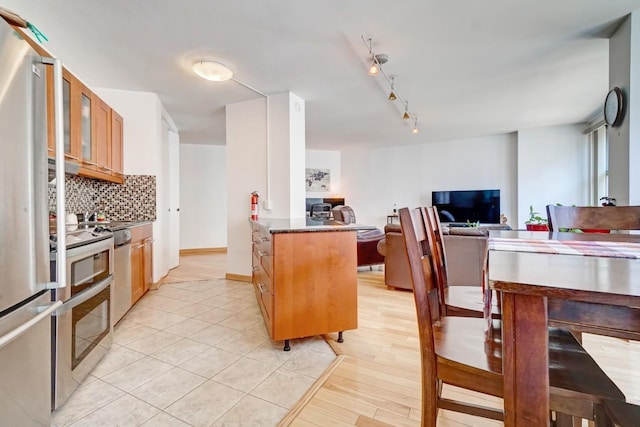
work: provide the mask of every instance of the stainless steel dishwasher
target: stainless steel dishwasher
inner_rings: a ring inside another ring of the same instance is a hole
[[[130,254],[131,232],[130,228],[121,228],[113,231],[114,241],[114,256],[115,260],[114,265],[113,302],[112,316],[114,325],[118,322],[131,307],[132,292],[131,285],[131,265]]]

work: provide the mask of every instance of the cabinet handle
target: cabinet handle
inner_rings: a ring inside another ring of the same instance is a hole
[[[266,291],[263,284],[259,283],[258,286],[259,288],[261,293],[265,293]]]
[[[259,256],[261,257],[265,256],[265,252],[264,254],[263,252],[259,250],[257,251]]]
[[[104,166],[100,166],[99,165],[100,169],[108,171],[114,171],[112,170],[114,169],[110,168]]]
[[[145,245],[143,244],[145,243],[134,246],[135,249],[139,249],[144,247]]]
[[[93,166],[98,166],[98,164],[96,163],[91,162],[84,160],[82,160],[82,161],[83,164],[87,164]]]
[[[80,160],[80,158],[78,157],[73,156],[66,154],[65,153],[65,158],[68,158],[74,160]]]
[[[261,242],[265,242],[270,240],[270,239],[266,237],[262,237],[260,238]]]
[[[253,271],[255,272],[259,270],[259,267],[257,266],[253,266],[252,268],[252,272]]]

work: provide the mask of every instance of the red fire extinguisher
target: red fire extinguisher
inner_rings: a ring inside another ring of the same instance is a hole
[[[254,220],[258,220],[258,206],[259,196],[257,191],[255,191],[251,193],[251,219]]]

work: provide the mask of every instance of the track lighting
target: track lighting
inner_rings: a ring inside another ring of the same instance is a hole
[[[415,115],[408,107],[408,102],[403,99],[397,91],[395,87],[395,76],[388,76],[381,65],[388,62],[388,55],[384,54],[377,54],[373,51],[371,38],[365,39],[364,36],[360,36],[362,40],[368,48],[371,60],[371,64],[368,70],[368,75],[373,76],[382,75],[390,86],[390,90],[387,99],[391,101],[399,100],[404,106],[404,112],[402,117],[405,121],[413,117],[414,119],[414,125],[412,133],[416,135],[419,131],[417,124],[417,119]]]
[[[406,120],[410,118],[410,116],[408,108],[408,100],[405,104],[405,110],[402,118]]]
[[[388,100],[393,101],[397,99],[397,97],[394,91],[394,79],[395,79],[392,75],[391,80],[391,92],[389,93]]]

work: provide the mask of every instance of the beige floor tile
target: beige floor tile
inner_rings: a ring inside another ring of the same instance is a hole
[[[243,331],[256,335],[260,335],[265,337],[266,338],[270,337],[266,326],[263,320],[256,323],[254,323],[250,325],[243,329]]]
[[[209,305],[209,306],[218,308],[224,305],[226,305],[233,302],[234,298],[226,296],[227,295],[215,295],[201,301],[198,303],[205,305]]]
[[[125,395],[85,417],[72,425],[72,427],[95,427],[102,426],[106,427],[115,426],[138,426],[150,419],[160,412],[158,409],[130,395]]]
[[[190,425],[164,412],[160,412],[160,413],[143,424],[141,425],[144,427],[190,427]]]
[[[222,321],[217,324],[227,327],[238,330],[242,330],[247,328],[258,323],[264,324],[263,316],[253,313],[240,313]]]
[[[238,390],[248,393],[252,390],[278,368],[279,366],[243,357],[233,363],[212,378],[213,381],[216,381]]]
[[[211,346],[195,341],[188,339],[183,339],[179,341],[153,353],[151,356],[158,359],[176,366],[197,355],[205,351],[209,350]]]
[[[90,414],[105,405],[125,395],[123,391],[99,379],[93,380],[86,384],[84,383],[72,394],[62,406],[52,413],[52,426],[67,426]]]
[[[133,350],[149,355],[158,351],[159,350],[177,342],[181,340],[182,338],[176,335],[162,331],[156,331],[156,332],[143,338],[125,344],[125,346]]]
[[[239,391],[213,381],[207,381],[179,400],[164,410],[169,414],[195,427],[205,426],[209,426],[215,422],[246,395]]]
[[[137,322],[153,328],[160,329],[165,329],[183,321],[189,318],[188,317],[172,313],[156,310],[156,312],[152,315],[147,316],[142,319],[136,320]]]
[[[210,310],[194,316],[193,317],[200,320],[205,321],[212,323],[218,323],[227,319],[235,315],[235,313],[233,312],[212,307]]]
[[[196,319],[189,318],[183,321],[164,330],[166,332],[174,334],[185,338],[190,336],[212,325],[211,323]],[[211,308],[206,308],[209,310]]]
[[[215,345],[216,347],[244,355],[254,350],[269,339],[261,335],[255,335],[244,331],[240,331],[234,335],[227,338]]]
[[[191,339],[208,345],[213,346],[223,341],[228,339],[234,335],[238,333],[236,330],[229,328],[217,325],[212,325],[189,337]]]
[[[284,364],[287,361],[293,356],[294,352],[290,351],[283,351],[283,346],[281,342],[272,341],[268,338],[265,342],[255,349],[245,355],[245,357],[273,364],[280,365]]]
[[[182,309],[175,312],[177,314],[192,318],[211,310],[212,310],[212,307],[196,303],[194,303],[187,306]]]
[[[206,378],[197,375],[179,368],[174,368],[129,392],[134,396],[158,408],[164,409],[181,398],[206,381]]]
[[[273,373],[249,393],[254,396],[288,409],[291,409],[300,398],[313,384],[315,380],[305,375],[300,374],[284,370],[278,370]]]
[[[210,379],[228,366],[239,359],[241,356],[237,354],[220,349],[214,347],[186,361],[179,366],[184,369],[199,375]]]
[[[102,380],[123,390],[129,392],[159,376],[173,368],[173,366],[159,360],[149,357],[145,357],[103,377]]]
[[[114,344],[110,350],[105,355],[96,366],[91,373],[95,376],[100,378],[119,369],[120,369],[129,364],[145,357],[145,354],[132,350],[126,347]]]
[[[251,295],[240,295],[232,297],[235,298],[228,303],[223,305],[219,306],[219,308],[230,311],[239,312],[244,310],[255,306],[256,304],[255,297],[253,300],[248,298]]]
[[[125,317],[114,329],[113,342],[120,345],[125,345],[131,342],[141,339],[158,332],[158,329],[152,328],[132,321]]]
[[[286,362],[282,365],[282,369],[301,374],[314,378],[319,378],[326,369],[336,358],[335,354],[326,354],[310,351],[296,351],[295,354]],[[295,351],[293,347],[291,351]]]
[[[275,426],[286,416],[288,410],[255,397],[249,395],[244,398],[232,408],[219,420],[212,426],[217,427],[235,427],[258,426],[264,427]]]

